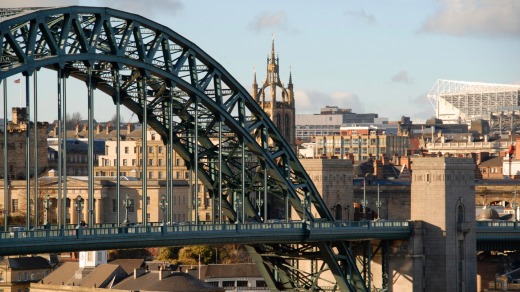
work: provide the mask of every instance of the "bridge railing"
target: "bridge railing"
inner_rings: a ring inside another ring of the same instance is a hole
[[[476,221],[476,227],[479,228],[496,228],[519,229],[518,226],[518,222],[508,221]]]
[[[267,223],[254,223],[250,222],[246,223],[224,224],[204,224],[200,225],[188,224],[165,225],[157,224],[142,226],[138,224],[131,226],[118,226],[115,224],[98,224],[95,228],[77,227],[72,228],[71,224],[67,225],[65,229],[58,229],[52,227],[45,229],[0,232],[0,240],[32,238],[72,238],[85,237],[128,236],[144,234],[161,236],[167,234],[197,232],[247,232],[277,230],[289,230],[307,232],[311,230],[323,232],[329,230],[338,234],[351,231],[358,232],[365,232],[372,229],[376,232],[386,232],[399,231],[406,232],[414,227],[411,221],[382,221],[354,221],[320,222],[299,221]],[[495,224],[493,227],[499,226],[510,227],[506,222],[489,222]]]

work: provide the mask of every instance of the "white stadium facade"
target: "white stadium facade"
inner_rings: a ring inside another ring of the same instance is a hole
[[[428,97],[435,110],[437,118],[442,120],[444,124],[456,124],[465,123],[469,125],[473,120],[484,120],[489,121],[490,131],[504,133],[520,131],[520,85],[506,84],[499,84],[445,80],[437,80],[434,86],[429,92]]]

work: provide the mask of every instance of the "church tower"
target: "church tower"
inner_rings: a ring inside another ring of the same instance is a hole
[[[252,95],[255,100],[272,120],[277,128],[294,151],[296,149],[295,136],[295,110],[294,95],[292,79],[292,73],[289,74],[289,82],[286,88],[280,79],[279,72],[279,58],[275,54],[274,35],[273,33],[271,53],[267,57],[267,76],[261,87],[257,84],[256,75],[256,67],[254,74],[254,79],[252,87]]]

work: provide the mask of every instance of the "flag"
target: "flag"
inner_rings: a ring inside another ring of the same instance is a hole
[[[14,80],[14,84],[15,83],[19,84],[21,81],[20,77],[19,79]]]

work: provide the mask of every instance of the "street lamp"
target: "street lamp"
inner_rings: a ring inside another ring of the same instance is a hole
[[[160,207],[162,211],[163,217],[162,224],[165,225],[166,219],[166,209],[168,206],[168,202],[167,202],[164,194],[162,194],[161,197],[160,203]]]
[[[132,203],[133,202],[129,199],[129,195],[127,193],[125,199],[123,202],[123,204],[125,208],[125,218],[122,224],[125,226],[128,226],[130,222],[129,223],[128,214],[128,210],[130,207]]]
[[[257,199],[256,198],[256,202],[258,209],[258,215],[261,219],[262,218],[261,215],[261,209],[263,205],[263,203],[264,203],[262,198],[259,195]]]
[[[48,213],[49,209],[52,205],[52,202],[50,200],[50,196],[51,195],[47,194],[45,200],[44,198],[43,203],[45,210],[45,222],[44,224],[46,229],[50,224],[48,216],[49,215]]]
[[[380,207],[382,206],[382,202],[380,200],[380,191],[379,184],[376,186],[378,187],[377,190],[377,199],[376,203],[378,219],[380,219],[381,218],[380,213]]]
[[[516,225],[517,219],[517,214],[518,216],[517,211],[518,207],[517,200],[517,190],[515,185],[514,196],[513,206],[514,212],[514,221]]]
[[[366,196],[366,181],[368,175],[369,175],[368,173],[364,176],[363,181],[363,199],[362,203],[363,207],[363,219],[366,220],[366,207],[367,203]]]
[[[83,208],[84,199],[79,195],[78,195],[75,202],[75,206],[77,213],[77,217],[78,223],[77,228],[81,228],[81,212]]]

